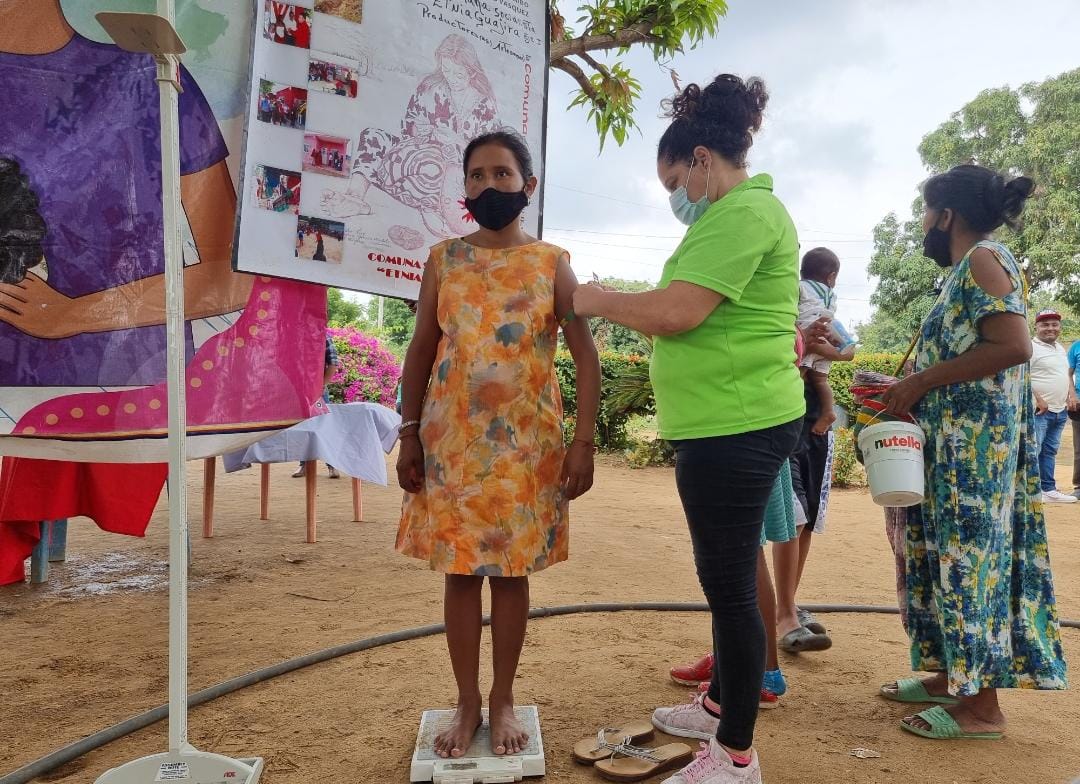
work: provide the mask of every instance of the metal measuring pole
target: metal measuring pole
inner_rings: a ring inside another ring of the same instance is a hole
[[[188,680],[188,528],[186,486],[186,421],[183,262],[182,258],[179,141],[180,54],[187,50],[174,28],[174,0],[157,0],[157,14],[101,13],[96,17],[118,46],[128,51],[151,54],[155,59],[160,108],[163,221],[164,234],[169,468],[169,752],[138,759],[108,771],[97,779],[97,784],[140,784],[151,781],[193,781],[230,780],[242,784],[256,784],[264,767],[262,758],[235,759],[194,749],[188,742],[187,710]]]

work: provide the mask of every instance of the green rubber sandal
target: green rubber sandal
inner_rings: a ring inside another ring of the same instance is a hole
[[[950,696],[933,696],[928,693],[920,678],[905,678],[896,680],[897,691],[893,693],[884,686],[878,691],[882,697],[892,701],[904,703],[937,703],[945,705],[954,705],[959,703],[957,698]]]
[[[915,715],[931,726],[929,730],[913,726],[902,720],[901,728],[916,735],[926,738],[940,740],[998,740],[1002,738],[1003,732],[965,732],[942,706],[934,706]]]

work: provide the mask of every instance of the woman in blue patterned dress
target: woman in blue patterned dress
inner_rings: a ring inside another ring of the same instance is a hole
[[[908,622],[913,670],[932,673],[927,679],[907,678],[881,688],[882,695],[891,700],[939,704],[903,720],[902,728],[925,737],[998,739],[1006,724],[997,699],[997,688],[1064,689],[1066,677],[1040,493],[1027,362],[1031,351],[1023,273],[1009,250],[988,236],[1004,223],[1014,225],[1034,184],[1024,176],[1008,181],[986,168],[965,164],[929,180],[924,187],[924,254],[949,270],[940,296],[924,322],[917,348],[916,372],[893,386],[884,396],[891,414],[913,413],[926,434],[926,497],[922,505],[908,509],[906,544]]]

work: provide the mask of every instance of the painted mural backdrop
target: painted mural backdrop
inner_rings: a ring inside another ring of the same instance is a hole
[[[166,421],[163,244],[158,98],[151,57],[127,53],[111,44],[93,17],[99,10],[153,10],[153,3],[118,0],[6,0],[4,13],[24,13],[33,25],[0,25],[0,87],[11,110],[0,113],[0,454],[68,460],[130,462],[165,460]],[[325,291],[321,286],[232,271],[232,251],[243,128],[248,102],[249,58],[258,18],[251,4],[225,0],[179,0],[176,26],[190,49],[183,59],[180,111],[181,187],[185,221],[186,386],[191,458],[216,454],[319,412],[325,323]],[[269,118],[275,129],[303,128],[304,103],[300,94],[269,87],[275,99]],[[323,255],[332,255],[333,227],[323,232]],[[275,187],[289,187],[288,175],[278,175]]]
[[[464,204],[462,153],[469,139],[488,131],[509,128],[524,134],[537,162],[541,161],[546,63],[545,1],[533,0],[366,0],[313,0],[296,3],[258,0],[252,77],[247,106],[247,148],[243,171],[237,263],[240,269],[407,298],[416,298],[429,245],[475,230]],[[536,233],[540,212],[538,199],[525,214],[526,226]]]

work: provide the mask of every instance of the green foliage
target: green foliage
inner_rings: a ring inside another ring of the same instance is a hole
[[[598,349],[627,354],[640,354],[645,355],[648,351],[648,340],[639,333],[626,327],[601,318],[591,318],[590,328]],[[609,289],[624,292],[634,293],[652,290],[656,284],[645,281],[608,277],[601,280],[602,285]]]
[[[635,101],[640,95],[640,83],[620,60],[606,65],[593,58],[589,52],[615,50],[622,55],[635,45],[648,45],[660,66],[688,45],[692,48],[717,33],[720,21],[727,13],[727,0],[595,0],[576,3],[578,33],[564,22],[557,0],[550,0],[549,6],[552,22],[551,66],[569,73],[578,83],[579,88],[569,107],[587,106],[589,120],[594,123],[602,149],[609,133],[619,146],[624,143],[629,130],[638,127],[634,121]],[[677,75],[672,71],[673,81],[677,83]]]
[[[633,415],[646,412],[636,410],[609,410],[605,400],[611,392],[612,384],[630,368],[641,365],[647,366],[647,361],[641,357],[622,355],[609,352],[601,352],[600,357],[602,376],[601,398],[597,421],[596,443],[602,450],[614,450],[626,448],[628,442],[627,423]],[[560,351],[555,356],[555,368],[563,400],[564,414],[568,419],[576,419],[577,403],[575,366],[572,358],[568,352]]]
[[[874,353],[859,351],[852,362],[832,362],[828,381],[837,404],[847,412],[850,421],[854,421],[855,414],[857,413],[853,398],[849,390],[853,380],[854,373],[858,370],[869,370],[894,375],[902,357],[903,353]]]
[[[878,310],[873,319],[869,322],[853,325],[858,335],[860,349],[872,353],[886,353],[901,352],[905,350],[914,334],[914,327],[909,334],[907,321],[902,322]]]
[[[1003,228],[1000,238],[1018,255],[1030,261],[1031,283],[1045,286],[1075,308],[1080,301],[1080,189],[1080,68],[1037,83],[1031,82],[1014,91],[1006,87],[986,90],[925,138],[918,151],[931,171],[938,172],[971,160],[999,171],[1032,177],[1039,189],[1025,210],[1023,229],[1018,232]]]
[[[611,377],[604,380],[603,395],[601,405],[604,415],[609,419],[637,417],[649,417],[655,414],[655,396],[651,382],[650,367],[652,352],[652,344],[650,340],[634,332],[637,337],[637,351],[626,355],[613,354],[616,356],[625,356],[627,363],[620,367],[613,367]]]
[[[913,213],[919,216],[901,224],[896,215],[891,213],[876,226],[874,232],[875,249],[868,268],[870,274],[879,277],[877,288],[870,299],[876,309],[870,327],[860,327],[858,332],[861,344],[868,349],[904,351],[937,297],[936,290],[944,276],[944,270],[922,255],[922,201],[920,196],[913,204]]]
[[[727,14],[726,0],[669,0],[663,3],[652,0],[592,0],[578,5],[578,11],[582,14],[577,21],[585,26],[582,35],[614,37],[627,30],[642,28],[648,37],[646,41],[657,59],[667,59],[683,51],[684,39],[694,47],[707,36],[714,36],[718,30],[720,18]],[[565,28],[567,41],[575,36],[572,28]],[[557,9],[559,2],[552,2],[553,9]],[[622,52],[630,47],[622,46]]]
[[[603,409],[608,417],[632,416],[646,416],[655,413],[655,398],[651,382],[649,361],[636,355],[629,355],[627,359],[638,360],[617,371],[614,377],[605,383]]]
[[[345,298],[340,289],[329,287],[327,291],[327,320],[329,326],[334,327],[356,326],[361,322],[361,304]]]
[[[1038,189],[1025,210],[1021,232],[1003,228],[997,235],[1020,258],[1026,260],[1033,290],[1040,290],[1075,310],[1080,308],[1080,154],[1080,68],[1040,82],[1028,83],[1015,90],[1005,87],[985,90],[923,139],[918,151],[932,175],[971,161],[1011,175],[1026,175],[1035,180]],[[874,320],[886,322],[880,333],[870,333],[876,348],[893,348],[897,331],[912,334],[933,302],[932,288],[942,274],[933,262],[921,258],[921,199],[914,200],[911,219],[901,224],[895,215],[888,215],[875,230],[875,251],[868,271],[881,279],[871,301],[877,309]]]
[[[567,108],[588,106],[587,119],[594,123],[602,151],[609,132],[619,146],[624,144],[629,130],[637,128],[637,124],[633,117],[634,102],[641,94],[640,83],[620,61],[604,67],[588,77],[594,91],[590,94],[580,89]],[[603,95],[604,99],[596,99],[595,95]]]
[[[632,468],[659,467],[673,466],[675,461],[674,450],[670,443],[661,439],[656,438],[648,440],[635,440],[626,451],[627,464]]]
[[[415,317],[403,300],[388,297],[384,298],[382,328],[378,326],[379,297],[373,297],[367,304],[361,321],[366,332],[377,335],[381,339],[388,342],[392,349],[405,348],[411,339],[415,326]]]
[[[834,434],[834,442],[832,476],[833,486],[838,488],[865,487],[867,483],[865,472],[863,468],[856,459],[854,438],[852,430],[847,428],[838,428]]]

